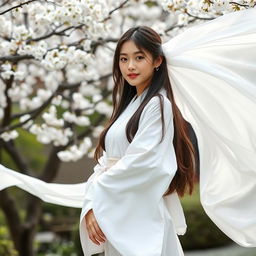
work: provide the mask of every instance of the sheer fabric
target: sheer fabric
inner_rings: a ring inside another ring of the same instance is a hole
[[[201,202],[207,214],[220,229],[241,246],[256,246],[256,123],[255,119],[256,113],[256,9],[248,9],[248,10],[227,14],[204,24],[190,28],[163,45],[163,50],[168,62],[168,71],[177,105],[185,119],[190,122],[197,136],[200,155],[200,190]]]

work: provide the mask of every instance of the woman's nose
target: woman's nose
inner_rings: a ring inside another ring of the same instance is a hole
[[[129,61],[128,65],[128,69],[131,70],[133,70],[135,68],[134,63],[132,60],[130,61]]]

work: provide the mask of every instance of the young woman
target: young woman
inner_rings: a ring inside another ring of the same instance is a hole
[[[200,156],[200,199],[207,214],[224,233],[242,246],[256,246],[256,197],[256,152],[255,148],[256,136],[256,123],[252,117],[256,114],[256,68],[255,64],[256,28],[254,21],[256,8],[236,13],[227,14],[215,20],[190,28],[161,46],[161,39],[151,28],[141,26],[129,29],[118,42],[114,56],[113,71],[114,82],[113,97],[114,110],[109,122],[100,137],[95,156],[99,161],[86,185],[84,205],[81,213],[80,230],[81,242],[86,256],[105,251],[105,256],[181,256],[183,252],[177,235],[183,235],[186,230],[186,224],[178,196],[183,196],[186,191],[192,193],[196,166],[195,159],[195,151],[189,137],[186,120],[192,125],[197,137]]]
[[[148,27],[141,26],[130,29],[119,39],[114,56],[113,69],[114,82],[113,97],[113,113],[108,124],[101,134],[95,154],[97,161],[103,149],[105,162],[112,161],[113,165],[97,178],[97,182],[90,186],[95,190],[95,200],[88,198],[91,194],[88,189],[82,214],[81,239],[85,251],[94,246],[91,242],[95,243],[95,250],[87,254],[99,252],[98,246],[102,243],[107,256],[122,255],[167,255],[183,255],[174,225],[179,225],[168,210],[164,196],[170,195],[175,191],[182,197],[187,189],[192,194],[195,171],[195,155],[192,143],[189,138],[186,121],[182,117],[175,103],[168,75],[166,60],[163,54],[161,38],[155,31]],[[176,201],[170,206],[180,210],[179,218],[183,218],[183,213],[176,193]],[[181,233],[185,233],[185,222],[183,221],[184,229]],[[104,234],[100,225],[104,226],[105,234]]]

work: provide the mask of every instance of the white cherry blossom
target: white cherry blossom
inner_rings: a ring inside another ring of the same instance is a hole
[[[20,127],[35,135],[39,142],[45,144],[52,144],[53,146],[68,145],[71,140],[76,142],[58,155],[64,161],[74,161],[81,158],[84,154],[93,155],[93,147],[88,139],[76,140],[75,127],[94,125],[90,117],[97,113],[110,117],[113,108],[108,102],[112,101],[113,80],[111,76],[112,70],[112,60],[117,40],[129,27],[140,25],[147,25],[153,28],[162,36],[163,42],[176,35],[188,27],[204,21],[204,18],[214,18],[226,13],[256,6],[256,0],[240,0],[231,2],[227,0],[214,0],[210,1],[202,0],[156,0],[149,4],[144,0],[138,1],[134,0],[126,3],[122,0],[61,0],[53,2],[41,1],[35,1],[16,9],[12,19],[9,12],[0,16],[0,84],[0,119],[4,118],[6,108],[8,104],[15,104],[20,123]],[[5,140],[15,139],[15,129],[0,134]],[[97,138],[104,127],[98,124],[92,132],[92,136]],[[20,1],[5,2],[5,9],[20,4]],[[103,95],[103,89],[108,90],[108,96]],[[26,14],[28,22],[24,24],[24,14]],[[12,80],[12,84],[6,87],[7,82]],[[70,124],[72,128],[63,128]],[[33,120],[26,121],[33,115]]]
[[[25,129],[29,129],[33,124],[33,120],[30,119],[28,122],[27,120],[32,117],[28,114],[24,114],[26,115],[21,116],[19,120],[20,120],[21,124],[22,122],[26,122],[22,127]]]
[[[105,102],[100,102],[96,105],[95,110],[102,114],[104,114],[108,116],[109,117],[111,116],[112,110],[113,109],[112,106],[111,106]]]
[[[80,144],[79,146],[75,145],[73,145],[67,149],[68,150],[58,152],[58,156],[62,161],[67,162],[72,161],[76,161],[82,158],[88,151],[91,148],[92,144],[90,138],[86,137]]]
[[[4,117],[4,113],[3,108],[0,107],[0,120]]]
[[[92,137],[98,138],[99,137],[101,132],[103,131],[104,127],[105,126],[100,126],[102,125],[95,127],[95,128],[92,134],[94,136]]]
[[[49,112],[45,112],[42,116],[43,120],[44,119],[46,123],[47,124],[51,126],[63,127],[64,123],[64,120],[62,119],[58,119],[57,116],[57,110],[55,106],[53,105],[51,106],[50,107]]]
[[[72,105],[74,109],[81,109],[90,108],[92,105],[89,100],[88,100],[80,93],[74,93],[72,96],[73,100],[73,104]]]
[[[16,130],[13,130],[9,132],[5,132],[0,135],[0,136],[4,141],[8,141],[13,140],[17,138],[19,134],[18,133]]]

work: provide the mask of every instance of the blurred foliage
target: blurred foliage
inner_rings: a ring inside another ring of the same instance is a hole
[[[17,130],[19,134],[18,138],[16,139],[14,143],[15,143],[19,152],[21,152],[21,157],[27,162],[29,167],[37,171],[41,169],[47,159],[46,149],[45,145],[42,144],[37,141],[35,135],[32,134],[24,130],[25,129],[17,129]],[[2,164],[12,169],[17,170],[17,167],[14,162],[7,153],[3,150],[2,151]]]
[[[0,226],[4,226],[5,224],[5,218],[2,211],[0,209]]]
[[[197,186],[192,196],[188,195],[181,199],[182,204],[187,224],[187,231],[184,236],[179,236],[182,246],[184,250],[203,249],[208,248],[219,247],[228,244],[232,242],[211,220],[206,214],[200,202],[199,191],[199,187]]]
[[[14,247],[12,240],[10,239],[8,231],[6,227],[2,226],[0,226],[0,255],[5,256],[17,256],[18,254]]]
[[[78,254],[73,251],[75,251],[74,246],[74,242],[70,241],[56,241],[49,244],[44,244],[40,246],[40,250],[38,251],[36,255],[39,256],[78,256]]]
[[[79,208],[75,208],[62,206],[48,203],[43,202],[43,212],[51,214],[54,218],[61,217],[75,217],[79,216],[81,209]]]
[[[37,246],[37,256],[82,256],[84,255],[82,249],[80,241],[79,232],[78,228],[79,226],[77,223],[74,228],[70,230],[70,234],[71,234],[69,239],[64,239],[59,236],[59,237],[50,243],[38,243]]]
[[[79,229],[79,225],[77,225],[77,230],[76,228],[73,232],[73,235],[75,250],[77,254],[77,256],[82,256],[84,255],[82,249],[80,240]]]

